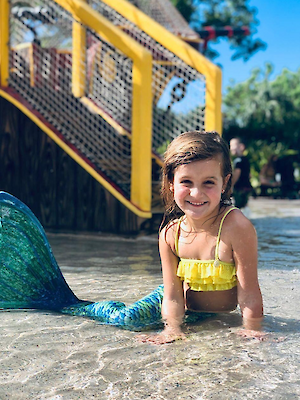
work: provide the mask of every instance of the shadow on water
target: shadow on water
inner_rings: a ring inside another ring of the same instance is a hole
[[[204,331],[208,333],[211,332],[215,332],[221,328],[234,329],[238,328],[242,328],[242,317],[238,311],[234,311],[234,312],[226,314],[220,314],[212,315],[206,318],[201,322],[197,322],[186,325],[186,329],[191,333],[203,332]],[[281,334],[293,334],[300,331],[300,320],[293,318],[288,318],[277,316],[265,315],[263,325],[265,331],[270,333]]]
[[[281,333],[293,333],[300,332],[300,320],[295,319],[291,318],[277,317],[266,315],[264,319],[264,325],[266,329],[272,332]]]

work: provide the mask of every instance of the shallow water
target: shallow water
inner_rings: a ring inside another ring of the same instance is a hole
[[[275,399],[300,399],[300,351],[298,346],[300,335],[300,319],[298,310],[300,302],[300,261],[299,257],[300,233],[300,201],[258,199],[250,201],[250,217],[257,230],[259,241],[259,277],[264,299],[265,315],[265,329],[270,332],[269,340],[263,342],[241,338],[235,334],[240,329],[241,319],[238,312],[218,316],[189,327],[188,340],[160,346],[139,343],[134,339],[136,333],[102,325],[89,319],[36,311],[19,311],[1,312],[0,399],[102,399],[106,400],[123,399],[137,400],[146,399]],[[79,298],[96,301],[114,299],[130,303],[150,292],[162,282],[156,235],[134,239],[97,235],[48,234],[55,255],[68,283]]]

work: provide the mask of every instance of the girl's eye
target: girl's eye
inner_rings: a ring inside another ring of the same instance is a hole
[[[206,183],[204,184],[209,185],[214,185],[214,181],[211,181],[209,180],[204,182]]]
[[[193,183],[189,180],[183,180],[179,183],[186,185],[190,185]]]

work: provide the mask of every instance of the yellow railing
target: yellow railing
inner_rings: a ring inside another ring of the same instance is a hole
[[[86,30],[84,26],[80,22],[74,21],[72,29],[72,39],[73,44],[72,53],[72,92],[75,97],[83,97],[85,93],[86,69]]]
[[[152,73],[152,57],[149,51],[148,51],[96,12],[84,2],[80,0],[56,0],[56,2],[72,14],[77,21],[91,28],[101,37],[116,47],[133,60],[133,89],[131,155],[132,153],[131,170],[131,202],[139,208],[142,212],[136,210],[137,215],[147,213],[151,216],[151,159],[152,95],[151,91]],[[80,40],[81,50],[74,53],[80,59],[72,63],[76,66],[81,62],[81,58],[84,51],[84,44]],[[76,49],[76,37],[73,45]]]
[[[0,24],[0,66],[1,86],[6,87],[8,83],[9,73],[9,21],[10,13],[9,0],[0,0],[0,17],[1,15]]]

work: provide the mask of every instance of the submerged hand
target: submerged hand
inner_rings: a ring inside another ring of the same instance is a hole
[[[264,340],[268,339],[268,334],[265,332],[253,330],[246,329],[242,329],[237,332],[237,335],[242,337],[252,339],[250,338],[256,339],[260,341],[266,341]]]
[[[168,328],[165,329],[165,330],[158,334],[154,335],[139,335],[136,337],[139,342],[145,343],[160,344],[164,344],[171,343],[177,340],[185,340],[186,338],[185,334],[180,330],[176,330]]]
[[[282,342],[286,340],[286,338],[284,337],[276,337],[275,338],[274,333],[270,332],[270,333],[259,331],[250,330],[242,329],[243,330],[239,330],[236,334],[242,337],[252,339],[256,339],[259,341],[265,341],[267,340],[276,343]]]

